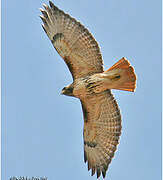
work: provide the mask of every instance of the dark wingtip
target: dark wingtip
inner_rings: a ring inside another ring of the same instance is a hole
[[[89,161],[88,162],[88,172],[91,168]]]
[[[49,1],[49,3],[50,7],[54,10],[55,10],[59,9],[54,5],[52,1]]]
[[[41,12],[45,10],[41,9],[43,8],[39,8],[39,9]]]
[[[47,25],[47,24],[46,20],[44,16],[41,15],[39,16],[45,25]]]
[[[102,175],[104,179],[106,175],[106,171],[102,171]]]
[[[91,173],[92,177],[95,173],[95,167],[92,167],[92,175]]]
[[[38,16],[42,19],[43,23],[45,20],[44,16],[40,15]]]
[[[84,151],[84,161],[86,164],[87,160],[87,156],[85,150]]]
[[[43,24],[42,25],[43,30],[44,28],[45,33],[47,33],[47,32]]]
[[[51,2],[53,1],[49,1],[49,4],[51,8],[55,5]]]
[[[46,9],[49,7],[45,4],[43,4],[43,7]]]
[[[41,12],[45,18],[48,18],[48,15],[46,11],[41,8],[40,9]]]
[[[101,173],[100,169],[97,169],[97,178],[99,178],[101,174]]]

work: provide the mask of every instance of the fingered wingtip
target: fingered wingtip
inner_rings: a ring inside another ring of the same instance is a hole
[[[51,0],[50,2],[49,0],[49,4],[51,8],[51,9],[56,10],[58,9]]]
[[[88,162],[88,172],[91,168],[89,161]]]
[[[45,11],[41,8],[38,9],[42,12]]]
[[[102,175],[104,179],[106,175],[106,171],[102,171]]]
[[[44,29],[45,33],[47,33],[46,28],[45,30],[44,24],[41,24],[43,29]]]
[[[52,1],[49,1],[49,5],[52,7],[54,4],[53,5]]]
[[[95,173],[95,167],[92,167],[92,171],[91,175],[92,177]]]
[[[48,7],[48,5],[47,5],[44,3],[42,4],[45,9],[49,8]]]
[[[85,149],[84,151],[84,161],[86,164],[87,161],[87,157]]]
[[[43,23],[45,21],[45,17],[41,15],[38,16],[42,19]]]
[[[48,18],[48,14],[47,14],[46,10],[45,10],[41,8],[40,9],[41,12],[45,18]]]
[[[44,7],[48,6],[44,3],[41,5]]]
[[[44,24],[44,25],[48,26],[47,21],[45,15],[43,16],[44,15],[39,15]]]
[[[101,173],[100,171],[95,172],[97,173],[97,179],[100,177]]]

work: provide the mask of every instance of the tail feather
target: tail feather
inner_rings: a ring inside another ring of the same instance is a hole
[[[110,79],[112,81],[111,85],[111,89],[116,89],[128,91],[134,91],[136,87],[136,76],[134,70],[134,68],[130,65],[129,61],[125,58],[123,58],[116,63],[110,68],[106,71],[104,73],[104,78]]]

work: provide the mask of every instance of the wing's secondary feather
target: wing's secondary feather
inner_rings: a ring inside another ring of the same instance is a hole
[[[66,14],[61,10],[56,7],[51,1],[50,3],[50,7],[46,5],[43,5],[45,9],[46,10],[40,9],[42,13],[41,19],[43,20],[43,27],[54,47],[64,60],[68,66],[72,74],[73,78],[78,78],[86,76],[86,75],[101,72],[103,72],[103,63],[102,58],[99,47],[95,39],[83,25],[67,14]]]
[[[88,164],[88,170],[92,168],[92,175],[96,173],[98,178],[102,172],[103,177],[105,177],[108,166],[110,163],[113,157],[119,142],[119,138],[121,133],[121,118],[120,111],[116,102],[112,94],[111,94],[110,90],[108,90],[104,92],[91,97],[81,101],[82,105],[83,112],[84,118],[84,155],[85,163],[87,160]]]

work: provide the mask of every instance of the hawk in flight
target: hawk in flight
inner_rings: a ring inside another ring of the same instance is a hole
[[[44,4],[44,9],[40,9],[42,15],[40,16],[43,22],[43,28],[56,50],[64,60],[68,67],[73,77],[73,83],[63,88],[62,94],[75,97],[80,99],[83,112],[84,122],[83,136],[84,142],[84,161],[88,163],[88,170],[92,169],[92,175],[97,174],[97,178],[102,174],[105,178],[109,163],[110,164],[118,145],[121,132],[121,117],[118,105],[111,92],[111,89],[115,89],[129,91],[134,91],[136,86],[136,76],[133,68],[125,57],[121,59],[105,72],[103,68],[103,62],[100,50],[97,42],[87,29],[79,22],[58,8],[50,1],[49,6]]]

